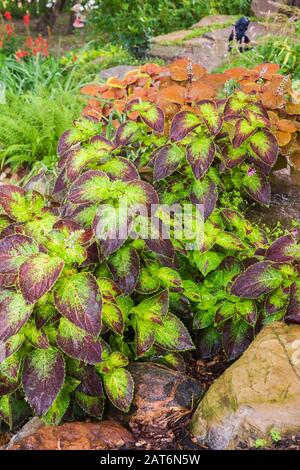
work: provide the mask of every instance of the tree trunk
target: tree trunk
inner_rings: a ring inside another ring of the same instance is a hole
[[[66,0],[56,0],[56,1],[52,8],[48,9],[38,22],[36,28],[37,32],[39,32],[43,34],[47,34],[49,28],[53,29],[56,23],[57,19],[63,8],[66,2]]]

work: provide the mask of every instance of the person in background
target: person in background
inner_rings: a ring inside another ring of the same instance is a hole
[[[241,44],[241,47],[239,47],[239,51],[242,52],[248,49],[248,47],[243,45],[251,43],[250,42],[250,40],[246,33],[247,30],[249,26],[250,22],[249,18],[245,17],[241,17],[234,25],[234,27],[229,37],[229,51],[231,51],[232,47],[232,41],[234,40],[240,44]]]

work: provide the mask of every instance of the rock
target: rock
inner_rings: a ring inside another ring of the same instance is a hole
[[[45,426],[45,424],[38,417],[34,417],[24,425],[18,433],[14,435],[7,446],[7,449],[9,449],[16,444],[18,444],[24,440],[25,440],[30,436],[38,432],[38,430]]]
[[[280,4],[287,4],[289,0],[252,0],[251,9],[251,11],[255,17],[264,17],[268,15],[269,14],[273,14],[279,11],[280,8]]]
[[[128,415],[119,416],[119,419],[125,419],[130,427],[134,431],[138,430],[145,436],[150,434],[153,429],[158,429],[160,433],[172,429],[179,419],[187,415],[203,394],[203,390],[200,383],[184,374],[158,364],[137,362],[130,365],[129,369],[134,379],[135,387],[133,405]]]
[[[210,15],[206,16],[200,20],[200,21],[190,27],[193,29],[196,29],[204,27],[211,26],[218,24],[226,24],[230,22],[232,22],[233,25],[236,21],[236,17],[232,15],[221,15],[217,14],[215,15]]]
[[[163,59],[167,61],[171,61],[177,58],[189,56],[191,55],[191,48],[188,48],[184,46],[172,45],[162,45],[157,43],[153,43],[153,44],[147,53],[148,56],[153,57],[158,57]]]
[[[278,171],[274,171],[271,175],[270,179],[272,191],[271,202],[270,206],[268,208],[256,205],[251,208],[247,212],[247,217],[252,221],[259,224],[264,224],[273,229],[279,221],[285,228],[290,228],[293,220],[300,220],[300,209],[299,188],[300,180],[299,175],[293,174],[293,169],[286,168]]]
[[[184,40],[184,38],[190,34],[191,34],[191,30],[179,30],[181,31],[177,31],[162,35],[157,36],[153,38],[152,43],[155,44],[161,44],[171,42],[180,41]]]
[[[290,437],[300,432],[300,325],[288,325],[282,322],[277,322],[267,326],[261,331],[245,353],[218,378],[209,389],[197,408],[191,423],[191,430],[199,443],[207,445],[213,449],[233,449],[241,442],[253,447],[256,439],[265,439],[270,441],[270,431],[275,427],[283,437]]]
[[[119,424],[113,421],[104,421],[96,423],[74,422],[70,423],[66,423],[60,426],[43,426],[29,434],[27,430],[25,435],[20,437],[11,444],[8,445],[7,450],[104,450],[111,449],[128,448],[133,446],[135,441],[131,433]]]
[[[127,72],[137,69],[139,67],[128,65],[118,65],[120,66],[111,67],[107,69],[102,70],[99,75],[100,79],[105,80],[106,80],[111,77],[116,77],[119,79],[123,79],[125,76]]]

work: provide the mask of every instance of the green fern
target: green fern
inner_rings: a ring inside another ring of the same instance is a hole
[[[47,165],[56,160],[56,149],[58,140],[61,134],[71,126],[73,120],[80,115],[83,105],[80,98],[76,98],[73,94],[65,92],[54,93],[52,92],[51,96],[45,91],[41,91],[37,94],[28,94],[20,96],[8,95],[6,104],[0,106],[0,166],[8,164],[15,170],[20,166],[29,165],[31,166],[37,162],[43,162]]]

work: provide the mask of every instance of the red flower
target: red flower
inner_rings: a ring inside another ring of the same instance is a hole
[[[30,24],[30,13],[28,12],[24,15],[23,20],[23,22],[26,27],[29,28]]]
[[[9,11],[5,11],[4,13],[4,17],[9,21],[12,21],[12,16],[10,12]]]
[[[13,29],[11,25],[9,24],[5,24],[6,32],[8,36],[11,36],[13,33]]]
[[[17,52],[16,50],[15,57],[17,61],[19,61],[23,58],[29,55],[29,52],[24,50],[18,50]]]
[[[3,46],[3,41],[0,41],[0,50]]]

